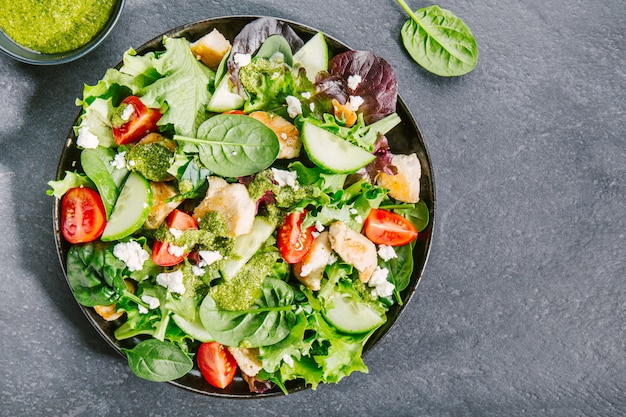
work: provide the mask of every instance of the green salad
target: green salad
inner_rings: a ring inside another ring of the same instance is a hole
[[[121,67],[109,70],[97,84],[85,86],[82,99],[76,101],[83,109],[74,129],[81,163],[50,184],[49,194],[60,199],[60,229],[69,246],[66,262],[66,274],[76,300],[115,325],[115,339],[140,339],[132,348],[122,349],[134,374],[152,381],[175,381],[197,368],[210,386],[226,389],[238,375],[248,383],[251,392],[261,393],[277,387],[288,393],[285,383],[296,379],[315,389],[320,383],[335,383],[355,371],[368,372],[361,353],[369,337],[386,322],[388,308],[402,301],[400,294],[410,283],[413,266],[413,249],[418,233],[428,225],[428,207],[420,198],[421,167],[416,154],[393,154],[385,135],[401,122],[396,110],[397,84],[393,69],[384,59],[366,51],[346,51],[332,56],[323,32],[304,40],[287,24],[268,17],[249,22],[232,40],[215,30],[196,40],[164,36],[161,50],[138,55],[133,49],[126,52]]]

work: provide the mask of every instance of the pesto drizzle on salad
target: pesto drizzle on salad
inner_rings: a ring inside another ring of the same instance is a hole
[[[139,55],[129,49],[119,70],[112,69],[94,86],[86,86],[80,104],[84,112],[75,128],[78,148],[90,156],[89,175],[78,170],[50,183],[49,194],[65,200],[68,190],[92,188],[107,199],[105,235],[117,212],[136,217],[122,236],[106,243],[96,237],[71,246],[67,258],[67,276],[77,301],[118,324],[114,336],[120,340],[138,336],[147,339],[126,352],[131,369],[142,378],[165,382],[185,376],[191,365],[185,358],[196,356],[201,344],[215,342],[227,347],[239,364],[241,374],[258,393],[275,386],[287,393],[286,381],[299,380],[315,389],[320,383],[335,383],[353,372],[368,372],[360,355],[369,337],[386,321],[387,308],[402,301],[400,294],[409,284],[413,266],[412,253],[415,237],[428,223],[428,208],[419,197],[421,169],[417,155],[395,155],[384,136],[400,122],[395,112],[397,85],[390,64],[371,53],[349,51],[328,59],[328,49],[321,32],[307,44],[286,24],[266,17],[249,23],[231,43],[213,33],[193,43],[183,39],[164,38],[164,51]],[[129,173],[139,174],[146,182],[134,181],[149,201],[137,201],[123,193]],[[321,142],[336,149],[330,170],[323,153],[310,150]],[[221,50],[221,64],[209,68],[206,48],[212,57]],[[349,156],[357,152],[373,155],[358,166]],[[229,108],[228,115],[207,111],[207,104]],[[72,212],[61,212],[62,223],[72,222]],[[196,359],[203,373],[204,356]],[[198,101],[198,90],[209,95]],[[305,130],[322,136],[305,137]],[[143,132],[135,140],[133,131]]]

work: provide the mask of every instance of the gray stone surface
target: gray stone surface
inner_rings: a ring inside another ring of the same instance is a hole
[[[438,5],[452,10],[472,28],[481,51],[477,70],[461,78],[445,79],[428,74],[411,61],[399,41],[399,31],[406,17],[395,1],[175,1],[128,0],[120,23],[107,42],[82,60],[56,67],[27,66],[0,55],[0,347],[0,416],[243,416],[461,416],[626,416],[626,267],[626,74],[626,10],[623,1],[444,1]],[[52,199],[45,195],[47,181],[53,178],[64,139],[77,112],[74,101],[81,94],[83,83],[94,83],[126,51],[177,25],[206,18],[242,14],[272,15],[306,23],[340,39],[355,48],[372,50],[387,59],[396,69],[401,93],[423,131],[433,161],[438,201],[435,238],[425,276],[413,300],[387,337],[366,358],[369,374],[355,374],[337,384],[278,398],[237,402],[196,395],[167,384],[153,383],[134,378],[121,358],[105,345],[83,316],[64,281],[55,250],[52,229]]]

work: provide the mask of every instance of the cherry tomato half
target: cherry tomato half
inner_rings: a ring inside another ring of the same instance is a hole
[[[154,241],[152,252],[152,259],[154,263],[160,266],[173,266],[183,261],[188,252],[181,255],[177,255],[170,252],[171,243],[167,242]],[[181,210],[175,209],[167,216],[166,223],[168,228],[180,230],[198,229],[198,224],[194,218]]]
[[[393,246],[401,246],[407,244],[416,239],[418,232],[414,225],[408,220],[400,215],[384,209],[372,209],[369,214],[364,223],[364,230],[367,237],[373,242],[377,244]]]
[[[316,227],[312,226],[302,231],[302,223],[306,215],[306,211],[303,212],[293,212],[287,215],[283,224],[278,231],[278,239],[277,246],[282,256],[287,263],[293,264],[301,261],[309,250],[314,239],[313,232]]]
[[[61,205],[61,230],[64,237],[67,241],[73,244],[90,242],[98,238],[102,233],[106,224],[106,217],[104,205],[98,193],[94,189],[80,187],[76,187],[67,191],[63,197]]]
[[[138,97],[134,96],[129,96],[124,99],[121,105],[132,105],[133,111],[128,120],[120,126],[113,126],[113,135],[115,140],[118,145],[128,144],[137,141],[149,133],[158,130],[157,121],[163,116],[158,109],[150,108],[146,107]]]
[[[231,353],[221,344],[217,342],[205,342],[200,345],[197,354],[197,360],[198,366],[205,380],[211,385],[217,388],[224,388],[231,383],[237,370],[237,363]]]

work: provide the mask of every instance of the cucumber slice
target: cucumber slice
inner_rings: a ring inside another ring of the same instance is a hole
[[[375,159],[374,155],[359,147],[310,122],[304,121],[301,132],[301,139],[305,149],[310,159],[318,166],[326,170],[337,173],[352,173],[369,164]]]
[[[141,175],[132,171],[128,176],[113,209],[110,217],[101,236],[101,241],[112,241],[121,239],[133,233],[143,225],[151,210],[152,206],[152,191],[149,182]]]
[[[294,68],[301,67],[305,69],[307,77],[311,82],[315,82],[315,78],[318,72],[328,70],[328,63],[329,59],[328,50],[328,46],[325,37],[322,32],[319,32],[315,35],[294,54],[293,59]]]
[[[372,330],[378,327],[386,321],[385,316],[369,305],[361,301],[344,294],[338,293],[332,299],[331,307],[325,311],[324,316],[328,322],[341,331],[347,333],[364,333]]]
[[[207,106],[208,111],[220,113],[225,111],[238,109],[242,107],[245,101],[239,94],[232,92],[232,84],[227,74],[223,76],[215,91],[211,97]]]
[[[177,314],[172,314],[172,318],[176,325],[186,333],[192,337],[196,340],[202,342],[209,342],[215,340],[209,333],[202,324],[198,316],[197,320],[189,321],[185,319]]]
[[[232,253],[225,261],[221,271],[226,279],[230,279],[236,275],[241,269],[261,247],[273,233],[276,227],[275,225],[260,217],[256,217],[253,224],[252,231],[248,234],[239,236],[235,238],[234,247]]]

